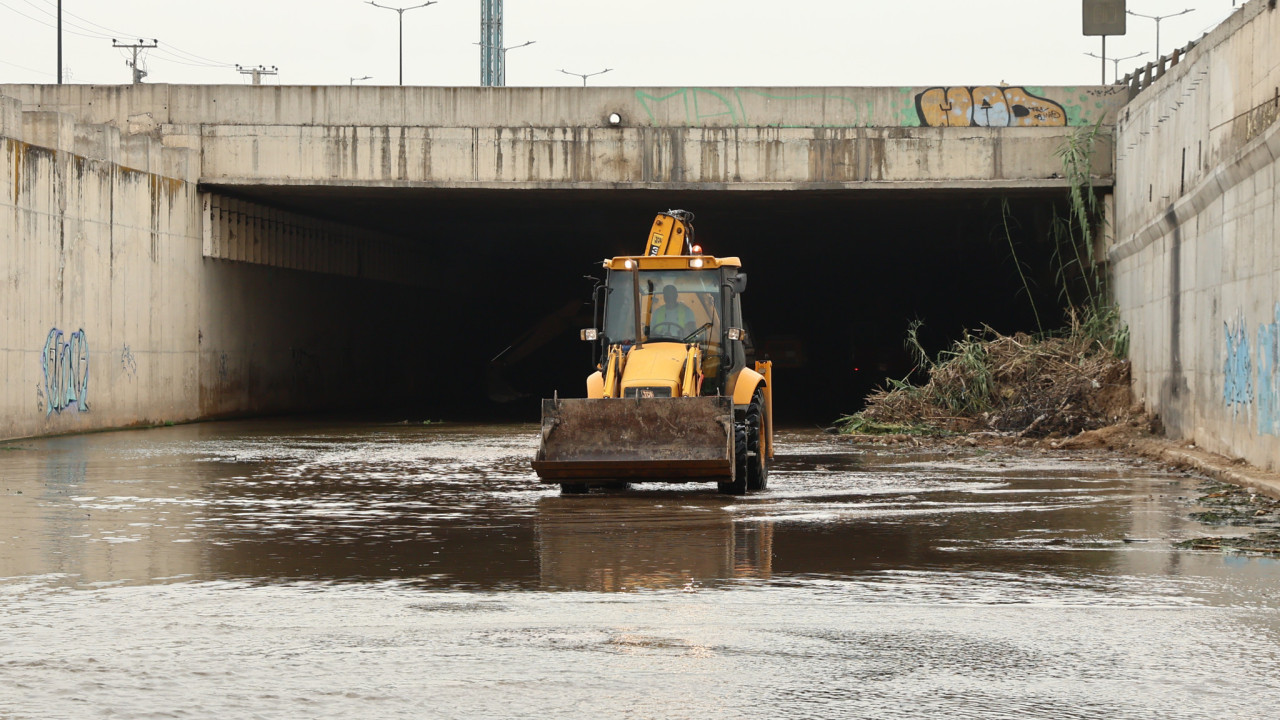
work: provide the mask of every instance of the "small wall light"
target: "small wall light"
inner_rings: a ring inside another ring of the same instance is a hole
[[[612,126],[617,126],[621,124],[623,119],[621,115],[617,112],[612,112],[607,116],[608,123]]]

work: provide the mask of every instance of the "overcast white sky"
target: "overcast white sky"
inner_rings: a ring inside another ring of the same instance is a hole
[[[1003,82],[1031,86],[1095,84],[1100,80],[1100,61],[1083,53],[1100,53],[1100,39],[1081,35],[1081,0],[594,0],[505,0],[505,45],[535,44],[508,52],[508,86],[582,85],[559,69],[589,74],[609,67],[613,71],[589,80],[592,85],[651,86],[766,86],[971,85]],[[148,83],[247,83],[233,65],[278,65],[280,74],[266,82],[286,84],[348,84],[352,77],[372,76],[365,84],[397,83],[397,14],[354,0],[64,0],[64,69],[73,83],[128,83],[123,51],[111,48],[111,38],[158,38],[160,50],[147,52]],[[479,85],[479,0],[439,0],[438,4],[404,13],[405,85]],[[53,82],[56,77],[55,0],[0,0],[0,82]],[[1127,0],[1130,11],[1162,16],[1193,7],[1195,12],[1161,21],[1161,49],[1165,54],[1219,24],[1244,0]],[[1121,64],[1121,73],[1154,58],[1155,22],[1130,16],[1128,35],[1107,40],[1108,57],[1148,54]],[[378,0],[382,4],[406,7],[426,0]]]

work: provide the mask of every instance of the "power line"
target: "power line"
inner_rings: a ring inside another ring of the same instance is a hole
[[[47,72],[24,66],[9,62],[4,60],[0,60],[0,64],[2,64],[36,73],[43,76],[52,76],[52,74]]]
[[[87,25],[78,24],[64,19],[63,24],[77,30],[64,29],[64,33],[94,39],[111,39],[122,36],[129,37],[135,34],[117,31],[67,11],[63,11],[64,15],[79,19]],[[175,59],[170,62],[189,61],[185,64],[197,65],[200,61],[211,67],[234,67],[233,63],[217,60],[196,54],[168,43],[156,52],[168,54]],[[4,2],[0,2],[0,6],[7,8],[15,13],[44,26],[54,28],[54,24],[40,18],[29,15]],[[29,0],[23,0],[35,10],[55,18],[53,14],[36,6]],[[103,34],[93,28],[100,28],[113,34]],[[44,0],[45,4],[54,5],[49,0]]]
[[[57,26],[41,19],[27,14],[3,2],[0,2],[0,7],[4,7],[16,14],[49,28],[55,28]],[[97,35],[93,35],[72,31],[63,30],[65,33],[93,39],[106,39],[108,36]]]

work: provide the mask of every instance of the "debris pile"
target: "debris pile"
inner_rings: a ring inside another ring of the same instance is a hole
[[[933,361],[919,353],[923,366],[927,368],[927,380],[922,386],[896,380],[868,397],[865,411],[841,420],[844,433],[913,432],[971,433],[983,431],[1024,438],[1048,438],[1065,437],[1127,421],[1136,413],[1131,409],[1129,363],[1105,343],[1075,325],[1063,336],[1035,337],[1021,332],[1008,337],[987,328],[980,334],[968,334]]]

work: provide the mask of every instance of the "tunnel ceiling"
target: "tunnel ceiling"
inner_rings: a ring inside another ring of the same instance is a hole
[[[507,416],[537,418],[536,398],[552,394],[580,395],[592,361],[574,326],[564,328],[503,372],[501,383],[528,396],[514,402],[492,403],[489,361],[508,347],[522,348],[521,338],[566,304],[583,303],[580,322],[590,320],[591,274],[600,275],[599,261],[606,256],[640,253],[654,213],[676,207],[695,212],[697,238],[709,254],[740,256],[750,280],[743,307],[758,351],[776,361],[778,412],[784,422],[823,423],[860,408],[864,396],[888,376],[904,377],[914,365],[902,342],[908,322],[922,320],[925,345],[936,350],[968,329],[988,325],[1004,332],[1037,330],[1061,323],[1050,230],[1053,213],[1062,211],[1063,190],[1030,190],[1014,195],[964,191],[744,191],[375,189],[318,187],[207,188],[214,191],[288,210],[387,232],[430,246],[434,263],[423,274],[434,279],[413,303],[398,309],[406,323],[433,338],[454,338],[447,358],[424,347],[420,357],[458,380],[430,391],[430,402],[444,402],[483,416],[482,406]]]

